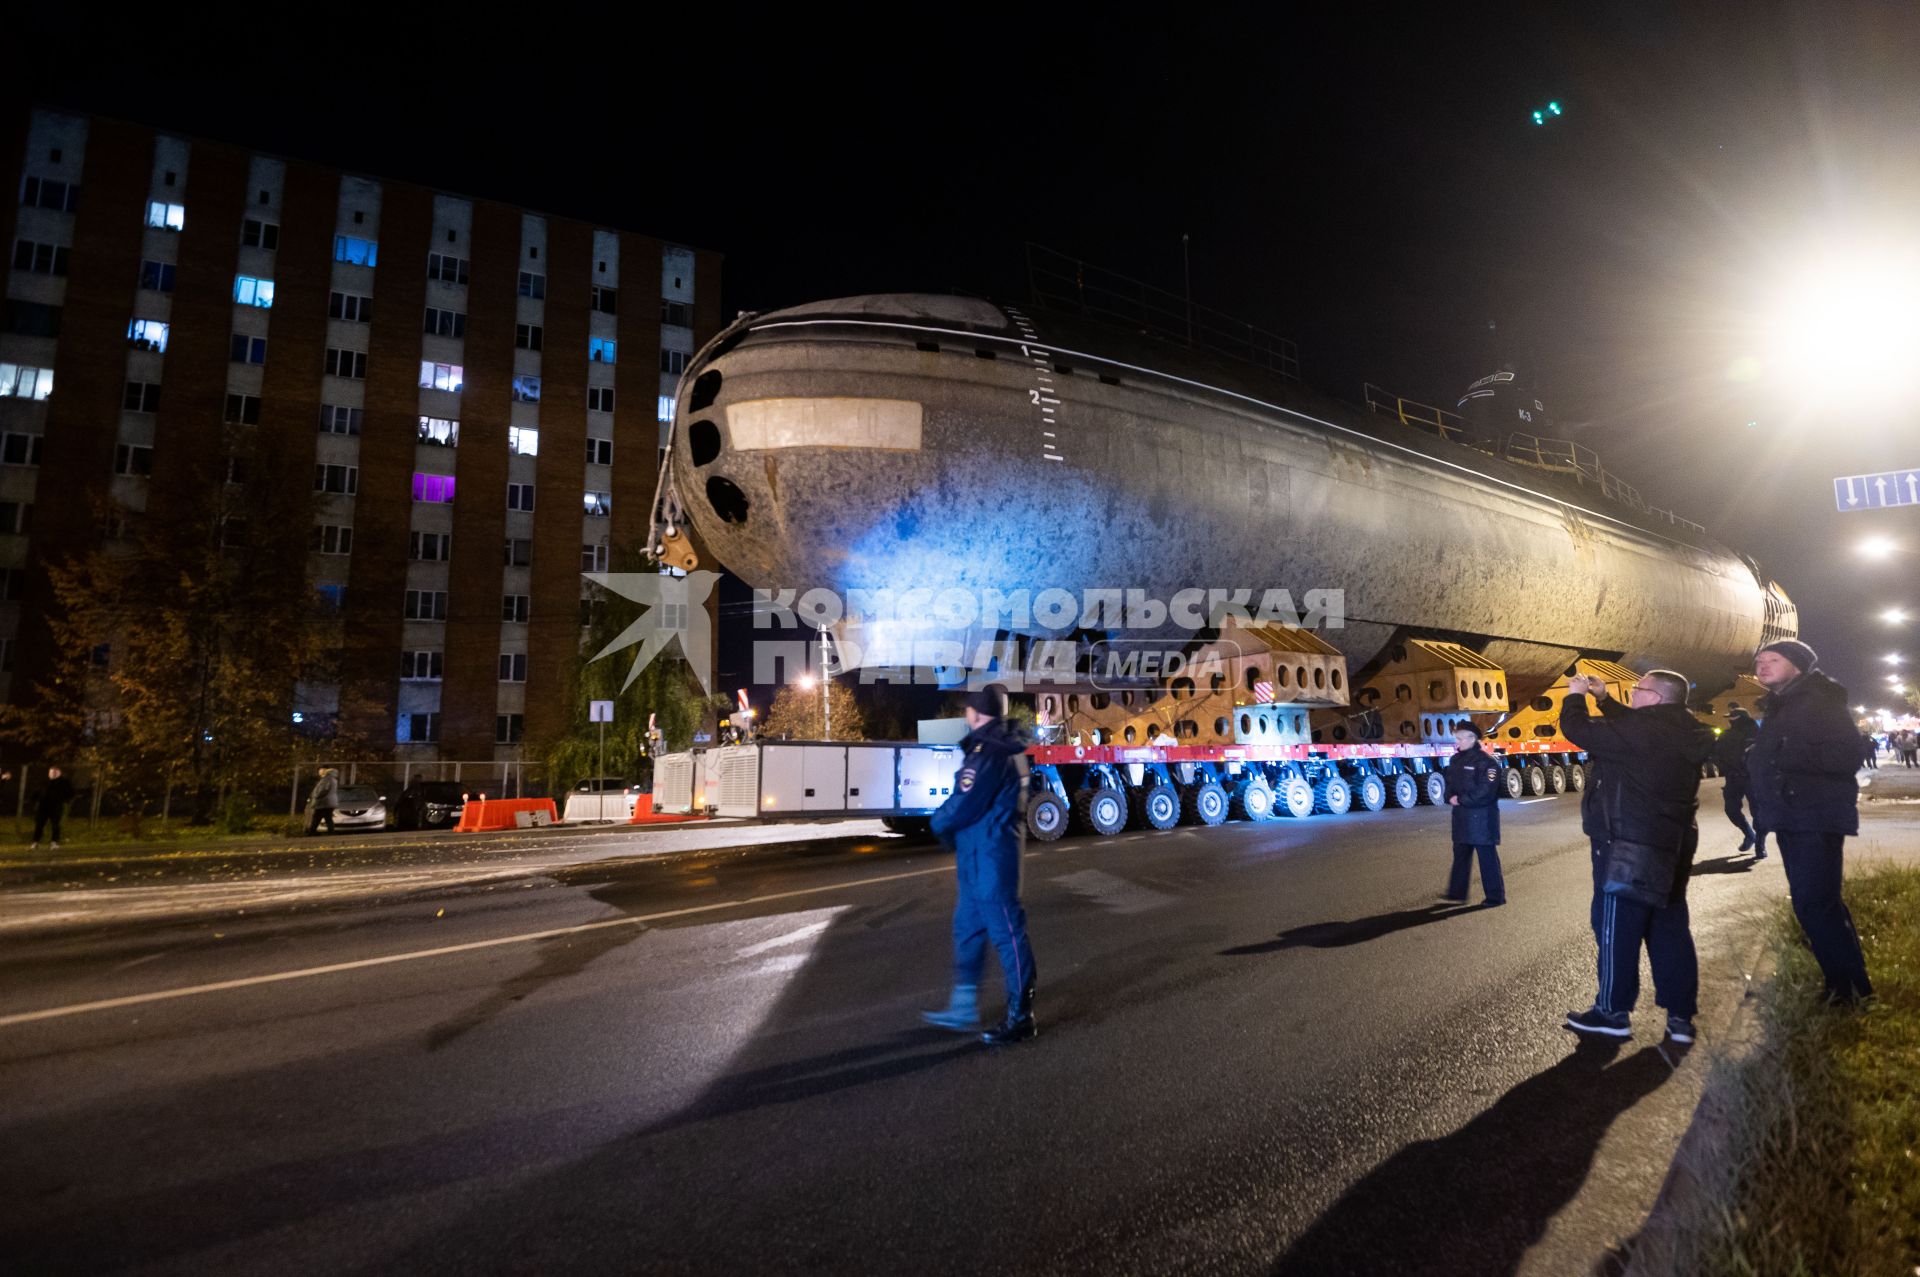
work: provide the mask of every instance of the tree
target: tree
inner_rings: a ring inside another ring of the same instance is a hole
[[[126,532],[83,556],[47,565],[55,605],[47,619],[57,652],[53,673],[35,685],[32,708],[7,714],[11,730],[41,747],[77,748],[120,789],[148,796],[165,785],[185,784],[194,796],[193,817],[205,821],[222,791],[278,781],[301,744],[290,721],[295,688],[301,679],[324,679],[328,671],[323,610],[303,571],[314,503],[284,454],[284,441],[264,441],[252,429],[234,428],[219,446],[187,460],[168,486],[156,483],[145,512],[110,507],[102,521]]]
[[[780,689],[759,728],[760,735],[769,738],[784,737],[803,740],[864,740],[864,714],[850,689],[840,680],[829,680],[827,686],[831,715],[831,735],[828,734],[820,687],[791,684]]]
[[[647,737],[648,716],[653,715],[661,735],[659,753],[690,749],[695,733],[718,706],[722,713],[732,705],[724,696],[706,696],[679,652],[662,652],[643,668],[630,686],[624,686],[631,666],[631,653],[616,652],[600,660],[591,659],[640,615],[642,605],[592,586],[595,596],[588,624],[567,680],[571,713],[560,735],[530,743],[529,752],[545,760],[551,790],[560,793],[601,768],[601,725],[589,721],[592,701],[614,701],[614,718],[605,728],[604,774],[644,783],[652,773]],[[611,556],[617,571],[656,571],[658,565],[640,549],[628,546]]]

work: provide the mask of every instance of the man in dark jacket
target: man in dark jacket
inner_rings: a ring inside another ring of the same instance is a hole
[[[1693,1042],[1699,972],[1684,892],[1698,838],[1694,821],[1701,767],[1712,751],[1713,733],[1686,709],[1689,681],[1673,671],[1655,670],[1643,675],[1632,690],[1630,708],[1611,701],[1601,678],[1572,677],[1560,717],[1560,734],[1590,755],[1591,772],[1582,803],[1582,827],[1591,840],[1594,892],[1590,915],[1598,947],[1599,992],[1592,1008],[1569,1014],[1566,1026],[1582,1035],[1618,1038],[1630,1037],[1630,1012],[1637,1000],[1640,950],[1644,942],[1652,968],[1656,1003],[1667,1011],[1667,1038],[1682,1045]],[[1608,889],[1615,870],[1632,863],[1664,865],[1671,856],[1671,884],[1664,886],[1664,903],[1657,905]],[[1598,719],[1588,713],[1589,695],[1599,709]]]
[[[978,986],[989,938],[997,952],[1007,995],[1003,1023],[981,1035],[990,1046],[1030,1040],[1037,1032],[1034,1019],[1035,967],[1019,892],[1029,768],[1024,737],[1006,725],[1006,691],[996,683],[969,694],[964,714],[970,733],[962,742],[963,756],[952,794],[930,819],[933,833],[956,854],[957,894],[953,925],[953,986],[947,1008],[922,1014],[928,1022],[963,1033],[974,1030],[978,1015]]]
[[[1755,861],[1766,859],[1766,833],[1763,827],[1758,829],[1748,821],[1745,808],[1748,803],[1749,777],[1746,756],[1757,735],[1757,724],[1742,708],[1735,706],[1728,711],[1729,725],[1714,743],[1713,759],[1724,780],[1723,805],[1728,818],[1744,835],[1739,851],[1755,850]]]
[[[1762,648],[1755,658],[1755,677],[1769,691],[1761,706],[1763,720],[1748,758],[1756,820],[1777,837],[1795,912],[1823,972],[1829,999],[1850,1004],[1872,993],[1859,940],[1842,895],[1844,838],[1858,833],[1856,772],[1861,764],[1862,750],[1844,689],[1817,670],[1817,654],[1804,643],[1785,639]]]
[[[39,842],[50,826],[52,849],[60,849],[63,816],[74,795],[73,783],[63,773],[61,767],[49,767],[47,783],[40,791],[35,810],[35,826],[31,849],[37,849]]]
[[[1497,802],[1501,789],[1498,762],[1481,748],[1480,729],[1464,722],[1452,732],[1458,749],[1448,761],[1445,771],[1452,826],[1453,862],[1444,898],[1460,903],[1467,899],[1473,858],[1478,854],[1485,905],[1502,906],[1506,898],[1498,848],[1500,837]]]

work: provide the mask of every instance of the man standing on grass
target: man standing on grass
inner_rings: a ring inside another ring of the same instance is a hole
[[[1858,833],[1858,785],[1855,778],[1863,753],[1844,689],[1818,670],[1815,650],[1793,639],[1765,645],[1755,657],[1755,677],[1769,692],[1762,704],[1763,721],[1748,758],[1756,822],[1775,835],[1787,876],[1793,909],[1825,978],[1827,999],[1835,1004],[1852,1005],[1872,994],[1858,935],[1842,897],[1844,840]]]
[[[1590,914],[1598,949],[1598,993],[1592,1008],[1568,1014],[1566,1026],[1583,1037],[1618,1038],[1631,1037],[1630,1014],[1638,996],[1640,953],[1643,943],[1652,967],[1656,1003],[1667,1010],[1667,1039],[1682,1046],[1694,1042],[1699,972],[1685,893],[1698,833],[1694,820],[1702,765],[1712,752],[1713,732],[1686,709],[1689,681],[1675,671],[1653,670],[1642,676],[1630,692],[1631,708],[1612,701],[1602,678],[1577,676],[1570,679],[1560,718],[1561,735],[1589,753],[1593,771],[1582,799],[1582,824],[1591,841],[1594,890]],[[1600,716],[1588,715],[1589,695]]]

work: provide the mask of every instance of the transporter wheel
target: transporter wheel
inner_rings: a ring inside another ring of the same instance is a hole
[[[1179,822],[1180,804],[1178,795],[1171,785],[1156,784],[1139,791],[1135,794],[1133,803],[1137,821],[1141,827],[1163,831],[1171,828]]]
[[[1225,790],[1216,782],[1208,780],[1186,790],[1183,796],[1183,818],[1189,823],[1211,827],[1220,825],[1227,817],[1229,804]]]
[[[881,817],[883,827],[894,833],[906,836],[925,835],[930,833],[930,819],[926,817]]]
[[[1376,775],[1368,774],[1361,777],[1354,789],[1357,800],[1360,806],[1369,812],[1380,812],[1387,803],[1387,788],[1383,779]]]
[[[1521,767],[1511,765],[1502,769],[1499,782],[1503,787],[1505,797],[1511,800],[1516,800],[1522,797],[1525,791],[1526,780]]]
[[[1123,828],[1127,819],[1127,805],[1121,792],[1111,789],[1089,789],[1075,796],[1073,807],[1075,822],[1083,829],[1101,836],[1111,836]]]
[[[1232,817],[1254,823],[1261,823],[1273,818],[1275,806],[1275,795],[1263,777],[1253,777],[1244,781],[1234,790],[1230,805]]]
[[[1529,764],[1524,770],[1524,782],[1527,793],[1531,796],[1538,797],[1546,794],[1548,786],[1548,778],[1544,767]]]
[[[1401,809],[1410,809],[1416,806],[1420,801],[1421,788],[1416,777],[1408,773],[1399,773],[1390,778],[1389,788],[1394,805]]]
[[[1292,818],[1305,818],[1313,813],[1317,804],[1316,788],[1302,777],[1292,777],[1284,780],[1278,797],[1279,809]],[[1350,793],[1347,799],[1350,805]]]
[[[1049,792],[1032,796],[1029,801],[1026,814],[1028,832],[1039,841],[1050,842],[1059,839],[1066,831],[1069,821],[1069,813],[1065,804],[1055,795]]]
[[[1548,791],[1553,794],[1558,795],[1566,793],[1569,786],[1567,770],[1563,765],[1555,763],[1546,768],[1546,783]]]
[[[1585,789],[1588,777],[1586,764],[1580,763],[1569,764],[1567,771],[1567,777],[1570,790],[1575,793],[1580,793]]]
[[[1422,781],[1422,800],[1429,805],[1445,806],[1447,798],[1445,772],[1435,771],[1424,774]]]
[[[1343,816],[1351,810],[1353,803],[1352,789],[1342,777],[1328,776],[1313,787],[1313,809],[1317,812]]]

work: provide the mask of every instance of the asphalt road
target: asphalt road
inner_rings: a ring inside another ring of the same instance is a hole
[[[1444,814],[1432,809],[1034,845],[1026,890],[1041,982],[1039,1040],[998,1053],[919,1025],[915,1013],[944,996],[952,863],[932,846],[869,834],[635,857],[611,841],[570,857],[557,843],[496,878],[421,884],[414,875],[342,895],[213,912],[81,909],[62,922],[58,901],[116,888],[17,880],[6,896],[42,910],[0,953],[0,1249],[17,1273],[936,1272],[1578,1273],[1641,1221],[1693,1106],[1713,1032],[1740,997],[1762,907],[1785,891],[1779,864],[1738,857],[1710,785],[1693,903],[1703,960],[1706,1042],[1692,1057],[1663,1055],[1648,991],[1631,1045],[1611,1054],[1575,1049],[1559,1020],[1592,998],[1587,852],[1570,798],[1505,808],[1508,907],[1435,908],[1448,854]],[[1910,855],[1920,804],[1870,811],[1863,851]],[[219,886],[182,873],[181,899]]]

